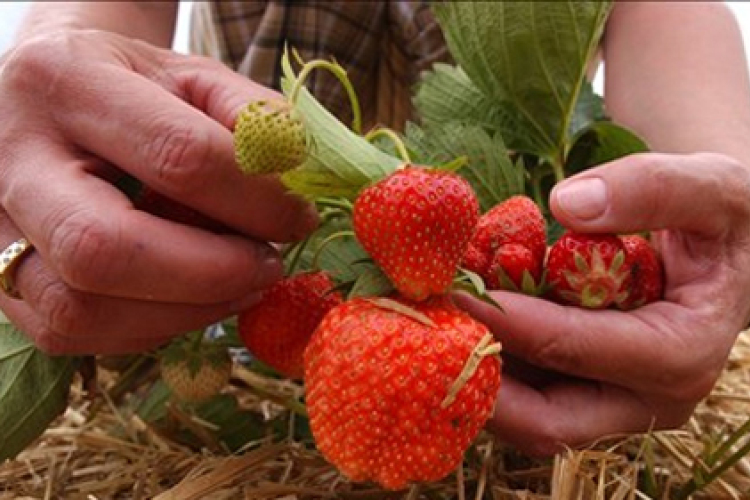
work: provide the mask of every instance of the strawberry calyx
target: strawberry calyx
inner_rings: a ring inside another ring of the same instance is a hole
[[[574,259],[576,271],[567,270],[563,273],[571,290],[562,290],[560,293],[564,298],[572,300],[580,300],[582,306],[589,308],[599,308],[606,307],[611,303],[624,300],[627,294],[623,287],[629,276],[628,270],[622,267],[626,256],[622,250],[618,251],[612,260],[611,264],[607,266],[599,250],[595,248],[591,253],[591,263],[579,252],[574,252]]]

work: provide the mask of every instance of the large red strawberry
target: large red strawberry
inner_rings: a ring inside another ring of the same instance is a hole
[[[482,277],[489,288],[515,289],[535,293],[540,287],[546,251],[546,230],[544,218],[535,202],[527,196],[517,194],[500,203],[481,216],[474,236],[464,257],[463,264],[468,270],[476,272]],[[524,281],[524,274],[529,275]]]
[[[385,488],[395,490],[407,487],[410,483],[439,480],[455,469],[462,459],[465,451],[489,418],[499,389],[501,364],[497,352],[497,344],[487,347],[492,337],[487,328],[454,306],[444,295],[416,303],[405,299],[354,298],[336,307],[327,315],[314,335],[305,353],[306,396],[311,426],[317,445],[323,455],[353,481],[375,481]]]
[[[303,378],[303,352],[314,331],[327,312],[342,301],[341,293],[333,290],[335,285],[327,273],[320,271],[293,275],[278,282],[265,292],[260,302],[238,315],[238,332],[244,344],[253,355],[282,374],[291,378]]]
[[[633,309],[645,304],[659,300],[662,296],[664,283],[663,268],[660,259],[655,250],[647,239],[639,235],[626,235],[621,237],[625,250],[627,266],[631,269],[630,287],[626,298],[617,303],[618,308],[626,310]]]
[[[625,260],[625,248],[620,238],[613,234],[597,234],[579,233],[568,231],[550,248],[547,263],[547,279],[551,287],[550,291],[553,298],[562,303],[596,309],[606,308],[626,299],[631,281],[630,269]]]
[[[478,201],[469,183],[454,173],[412,166],[407,166],[363,190],[355,201],[353,213],[354,230],[362,245],[402,294],[415,300],[422,300],[431,295],[442,294],[450,287],[479,217]]]

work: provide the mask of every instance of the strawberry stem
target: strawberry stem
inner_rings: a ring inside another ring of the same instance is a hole
[[[449,389],[448,393],[441,404],[441,408],[445,409],[455,401],[459,393],[479,367],[480,363],[485,357],[499,354],[502,348],[500,342],[491,343],[493,337],[491,333],[486,333],[482,339],[477,344],[470,354],[461,372]]]
[[[316,250],[312,260],[311,268],[315,270],[320,269],[319,264],[320,257],[324,248],[330,243],[335,240],[339,238],[346,237],[355,237],[355,233],[350,230],[345,230],[336,232],[323,239],[320,244]]]
[[[384,136],[390,139],[393,143],[400,158],[405,162],[411,164],[412,162],[409,154],[402,140],[392,129],[382,127],[380,128],[374,129],[366,134],[365,139],[372,143],[376,139],[381,136]]]
[[[347,75],[346,70],[337,63],[319,59],[304,63],[300,72],[289,95],[289,100],[292,104],[296,103],[299,93],[303,87],[305,82],[313,70],[318,69],[325,69],[331,72],[340,81],[348,96],[352,110],[352,130],[356,133],[362,135],[362,122],[360,104],[357,96],[352,84]]]

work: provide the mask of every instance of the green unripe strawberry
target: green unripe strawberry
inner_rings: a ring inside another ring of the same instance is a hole
[[[243,172],[250,174],[282,173],[295,168],[302,164],[306,156],[306,133],[302,121],[294,115],[292,106],[282,99],[250,102],[240,113],[235,123],[234,136],[234,144],[237,163]]]

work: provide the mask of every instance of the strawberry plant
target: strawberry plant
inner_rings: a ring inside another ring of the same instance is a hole
[[[281,62],[283,99],[248,103],[233,129],[238,167],[248,175],[276,175],[290,191],[311,201],[320,211],[321,225],[308,239],[283,249],[287,276],[258,305],[222,322],[229,335],[219,343],[221,355],[177,342],[165,351],[162,375],[139,405],[146,420],[160,426],[170,419],[163,407],[171,391],[190,401],[203,400],[228,383],[226,347],[246,347],[264,364],[276,370],[270,375],[251,361],[244,369],[252,372],[242,389],[267,398],[304,420],[308,411],[314,445],[352,481],[375,481],[387,489],[400,489],[414,483],[441,479],[455,470],[492,412],[501,378],[500,348],[487,328],[452,306],[449,292],[460,287],[487,299],[486,288],[502,288],[540,295],[550,286],[553,297],[589,307],[636,307],[661,295],[659,258],[633,237],[600,236],[597,245],[579,242],[574,253],[547,249],[565,230],[549,217],[545,202],[549,189],[562,178],[605,161],[648,148],[638,136],[608,119],[602,101],[585,78],[599,43],[612,2],[453,2],[432,3],[454,62],[438,64],[422,75],[413,97],[416,115],[401,134],[384,128],[363,132],[357,96],[341,65],[324,60],[304,61],[287,52]],[[78,359],[48,359],[26,343],[23,347],[38,363],[35,373],[0,379],[0,423],[16,415],[36,415],[24,432],[12,437],[0,425],[0,443],[13,439],[12,446],[0,446],[0,458],[11,457],[29,443],[59,411]],[[260,437],[230,415],[240,413],[240,398],[226,392],[196,406],[217,429],[216,438],[235,450]],[[304,87],[313,70],[328,70],[338,77],[352,106],[353,124],[343,124]],[[305,400],[278,397],[254,382],[261,375],[300,379],[306,388]],[[148,211],[178,221],[211,228],[212,222],[160,208],[147,191],[140,199]],[[12,359],[18,346],[6,338],[0,341],[0,369],[18,375],[22,364]],[[211,391],[193,396],[176,388],[199,379],[219,381]],[[19,396],[31,379],[46,403],[35,406]],[[556,247],[570,247],[571,236],[562,236]],[[232,434],[221,430],[225,426],[242,430]],[[204,368],[219,368],[204,378]]]

